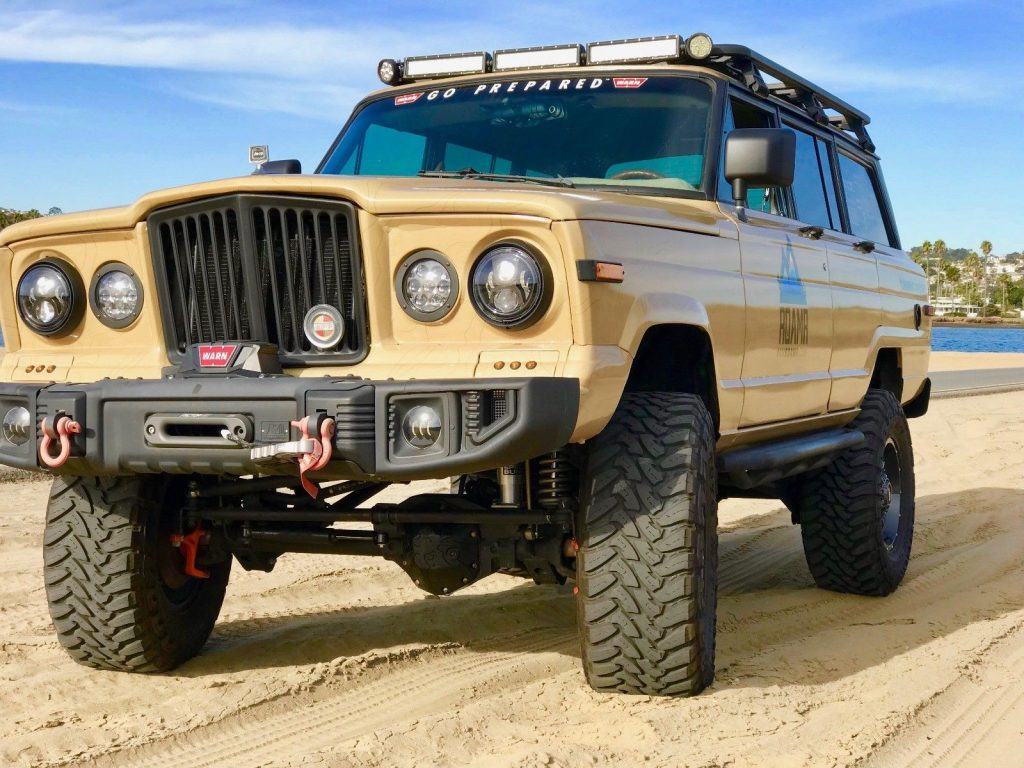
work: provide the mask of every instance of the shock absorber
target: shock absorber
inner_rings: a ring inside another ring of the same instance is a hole
[[[544,509],[563,509],[574,505],[578,495],[578,478],[576,468],[570,461],[569,452],[565,447],[537,459],[538,474],[537,489],[537,504]]]

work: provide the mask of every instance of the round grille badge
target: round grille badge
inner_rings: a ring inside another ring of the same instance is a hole
[[[341,341],[344,335],[345,327],[344,319],[336,308],[323,304],[314,306],[307,312],[303,324],[305,335],[312,345],[320,349],[329,349],[337,346]]]

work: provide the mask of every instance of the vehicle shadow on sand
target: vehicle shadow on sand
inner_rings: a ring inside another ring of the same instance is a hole
[[[852,675],[975,623],[992,620],[1024,606],[1024,489],[983,488],[919,498],[914,554],[902,587],[888,598],[868,598],[817,590],[804,562],[798,527],[786,525],[788,514],[783,510],[756,519],[758,524],[723,531],[718,638],[718,681],[715,688],[824,683]],[[192,677],[255,668],[312,664],[402,647],[455,644],[473,652],[534,653],[539,639],[546,650],[577,658],[574,602],[568,591],[526,583],[497,593],[465,594],[370,608],[352,608],[230,621],[218,625],[207,651],[178,672]],[[778,672],[779,659],[784,659],[785,675]]]

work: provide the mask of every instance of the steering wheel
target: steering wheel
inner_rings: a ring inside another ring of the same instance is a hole
[[[649,169],[630,169],[618,173],[611,177],[613,180],[647,180],[662,179],[667,178],[662,174]]]

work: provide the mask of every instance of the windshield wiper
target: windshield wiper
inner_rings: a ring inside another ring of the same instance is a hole
[[[422,170],[417,173],[420,177],[443,178],[460,178],[493,181],[524,182],[557,187],[574,188],[575,184],[570,180],[560,176],[556,177],[538,177],[519,175],[489,173],[479,172],[471,168],[458,171],[430,170]]]

